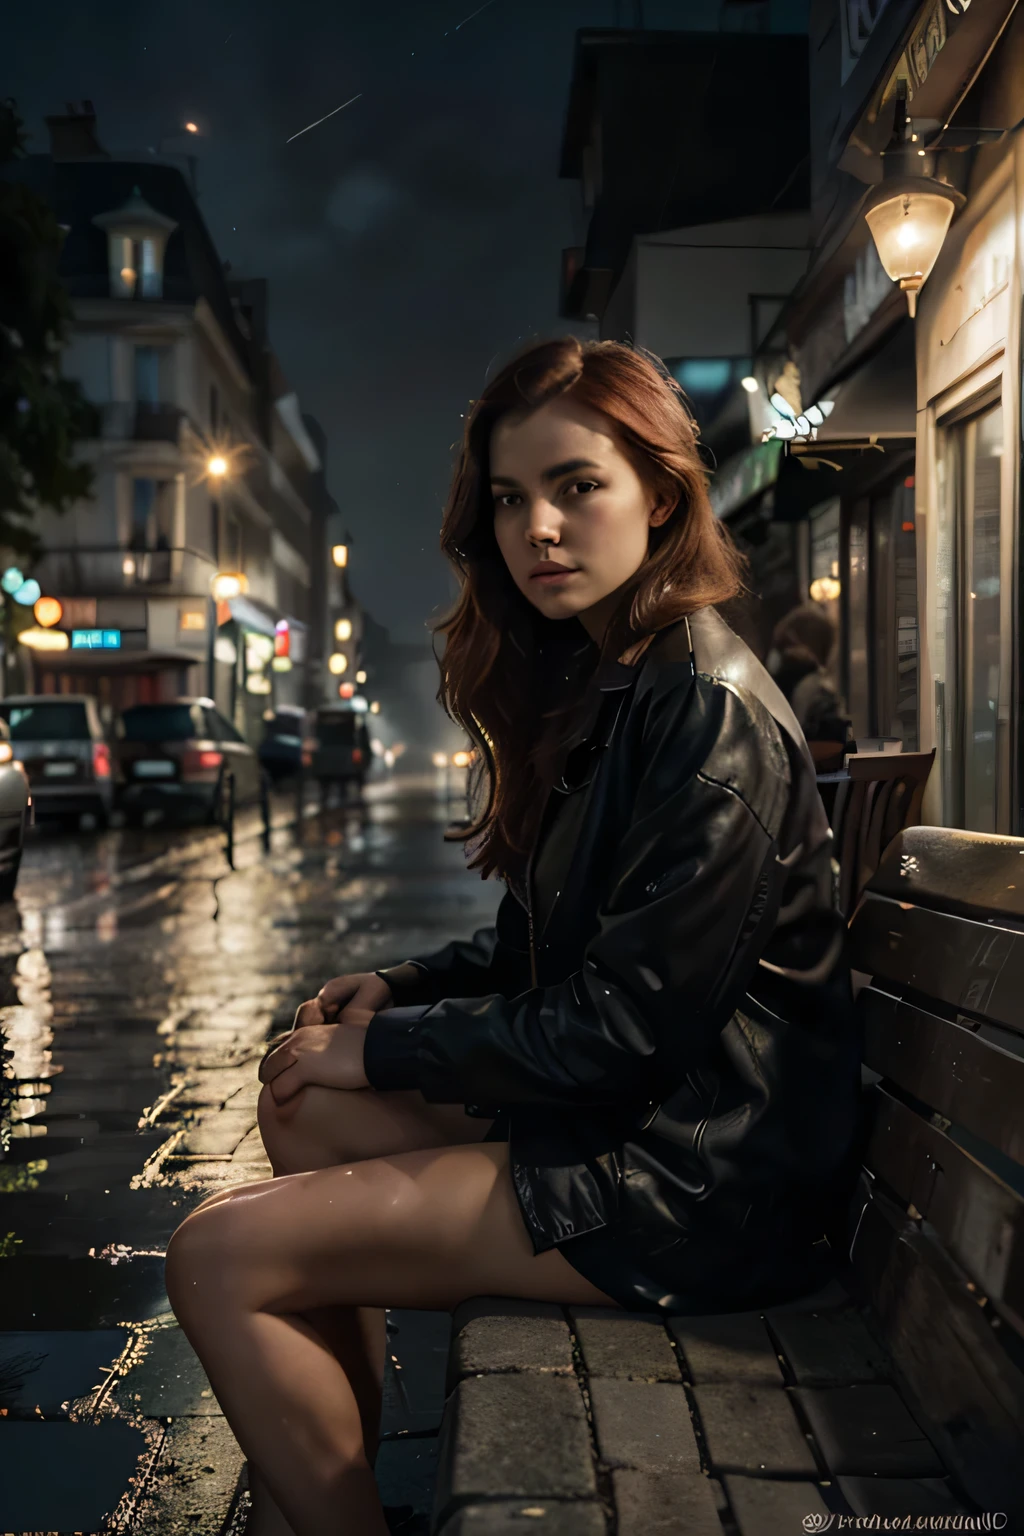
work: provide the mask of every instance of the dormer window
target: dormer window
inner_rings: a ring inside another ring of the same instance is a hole
[[[163,262],[167,239],[177,226],[176,222],[157,211],[142,198],[137,186],[128,201],[118,208],[96,216],[92,222],[106,231],[108,240],[108,260],[111,298],[159,299],[163,293]]]

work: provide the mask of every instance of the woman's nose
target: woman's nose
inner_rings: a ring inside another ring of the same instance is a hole
[[[531,508],[527,529],[528,537],[531,543],[538,544],[545,542],[557,542],[560,535],[560,521],[554,509],[549,503],[541,501],[534,504]]]

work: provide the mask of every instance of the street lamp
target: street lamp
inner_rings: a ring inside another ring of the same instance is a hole
[[[916,134],[912,134],[904,98],[896,102],[893,137],[883,155],[883,180],[869,196],[863,212],[884,271],[906,293],[910,317],[916,316],[916,296],[933,269],[955,212],[967,202],[964,195],[939,176],[938,151],[922,148]]]
[[[339,544],[332,547],[332,558],[335,565],[340,568],[346,567],[348,562],[348,546],[344,544]]]
[[[218,572],[210,579],[210,590],[212,598],[216,601],[229,601],[242,595],[248,590],[248,580],[244,573],[238,572]]]
[[[215,453],[207,460],[207,472],[212,478],[221,479],[228,473],[228,463],[226,458],[223,454]]]
[[[338,652],[331,655],[328,661],[328,668],[332,675],[339,675],[345,672],[348,666],[348,657],[343,653]]]

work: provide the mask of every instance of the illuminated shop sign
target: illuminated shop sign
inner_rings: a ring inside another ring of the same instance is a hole
[[[71,636],[72,649],[121,649],[121,631],[114,629],[73,629]]]

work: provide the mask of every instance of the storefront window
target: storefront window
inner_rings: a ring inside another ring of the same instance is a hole
[[[1001,546],[1001,462],[1004,433],[1002,407],[998,405],[947,430],[939,471],[939,515],[937,572],[936,697],[938,739],[942,763],[943,814],[947,824],[987,833],[1002,831],[998,716],[1001,673],[1001,631],[1003,608],[1000,574]]]
[[[918,742],[918,659],[916,542],[914,510],[914,477],[903,471],[851,504],[847,515],[845,592],[843,607],[845,630],[846,689],[855,737],[885,737],[901,741],[904,751],[916,750]]]

